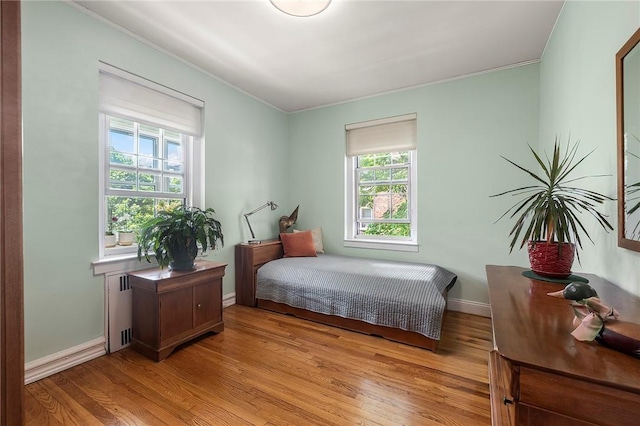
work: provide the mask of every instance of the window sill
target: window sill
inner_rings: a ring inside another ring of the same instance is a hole
[[[111,255],[93,262],[92,264],[94,275],[98,275],[132,271],[136,270],[145,269],[157,266],[156,262],[149,263],[145,260],[138,261],[137,257],[137,253],[129,253],[118,255]]]
[[[133,244],[126,246],[117,245],[112,247],[105,247],[104,252],[104,258],[107,259],[109,258],[124,257],[128,255],[137,255],[137,251],[138,247],[137,243],[133,243]]]
[[[410,241],[389,241],[357,239],[344,239],[344,246],[347,247],[371,249],[386,250],[394,251],[417,252],[419,251],[419,246],[417,243]]]

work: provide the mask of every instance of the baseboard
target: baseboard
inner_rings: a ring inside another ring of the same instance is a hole
[[[451,298],[447,298],[447,306],[448,310],[477,315],[485,317],[491,317],[491,310],[489,304],[473,301]]]
[[[59,372],[72,367],[96,358],[106,354],[106,341],[104,336],[85,343],[84,343],[27,363],[25,365],[25,384],[31,383]]]
[[[223,301],[222,299],[223,308],[226,308],[230,306],[235,304],[236,295],[235,292],[224,295],[223,296]]]

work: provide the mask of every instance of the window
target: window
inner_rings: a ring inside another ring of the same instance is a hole
[[[383,248],[401,250],[417,251],[416,191],[416,114],[345,126],[347,130],[347,199],[345,245],[358,247]]]
[[[122,232],[136,232],[145,221],[153,217],[159,210],[170,209],[183,204],[202,206],[201,167],[193,158],[201,158],[201,107],[197,100],[186,102],[183,95],[103,64],[100,76],[100,137],[101,149],[100,240],[100,257],[137,252],[137,247],[119,239],[114,247],[106,235],[110,232],[117,235]]]
[[[188,171],[185,159],[191,137],[160,128],[146,125],[133,121],[104,115],[109,163],[106,165],[105,208],[107,229],[116,232],[136,231],[147,220],[155,216],[157,211],[181,205],[187,202],[187,195],[186,191]]]

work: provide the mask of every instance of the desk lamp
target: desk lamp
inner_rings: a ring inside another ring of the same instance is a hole
[[[254,232],[252,228],[248,217],[253,214],[259,211],[268,206],[270,207],[272,212],[273,211],[275,210],[279,207],[272,201],[268,201],[268,202],[261,206],[248,213],[244,214],[245,219],[248,225],[251,235],[252,238],[247,242],[250,244],[258,244],[262,241],[261,240],[257,240],[256,241]]]

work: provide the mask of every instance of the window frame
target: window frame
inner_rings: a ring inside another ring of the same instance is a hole
[[[118,258],[128,258],[137,256],[137,243],[130,246],[105,247],[105,233],[108,228],[105,215],[106,203],[106,196],[111,195],[126,197],[170,198],[184,199],[188,206],[204,207],[204,199],[203,164],[204,158],[204,138],[183,134],[184,158],[184,169],[183,193],[180,197],[170,196],[165,193],[158,193],[142,191],[128,191],[124,190],[116,193],[108,188],[110,164],[109,135],[108,117],[111,117],[133,121],[139,124],[151,125],[161,127],[156,124],[144,123],[127,117],[114,114],[107,114],[100,112],[99,117],[99,209],[99,239],[99,259],[106,260]]]
[[[417,235],[418,230],[417,217],[417,150],[408,150],[409,154],[408,193],[407,204],[410,227],[410,237],[363,235],[358,235],[358,213],[359,209],[358,196],[358,182],[357,178],[358,168],[358,156],[345,156],[345,181],[346,185],[345,192],[346,196],[345,209],[345,229],[344,246],[349,247],[418,252]]]
[[[183,172],[177,173],[165,170],[164,166],[166,145],[169,138],[165,137],[165,132],[172,132],[172,131],[160,128],[157,138],[158,152],[162,151],[162,154],[157,154],[152,157],[140,154],[140,148],[136,148],[137,153],[127,153],[123,155],[131,155],[137,160],[137,164],[116,166],[111,164],[111,153],[108,142],[113,127],[106,125],[109,118],[124,119],[111,115],[104,115],[105,125],[105,157],[105,183],[110,180],[109,170],[119,170],[125,172],[135,172],[137,177],[141,173],[151,175],[156,175],[160,180],[160,185],[164,186],[163,179],[178,176],[182,177],[182,191],[178,193],[162,191],[162,197],[149,195],[156,194],[160,192],[140,190],[140,181],[136,181],[137,190],[110,188],[105,184],[106,195],[125,197],[163,198],[180,199],[186,198],[190,184],[190,171],[188,161],[192,136],[181,134],[181,143],[183,151]],[[152,138],[141,129],[144,124],[137,121],[126,119],[134,123],[133,134],[134,146],[139,145],[142,138]],[[150,158],[160,163],[157,169],[140,167],[140,158]],[[125,132],[116,128],[116,131]],[[155,182],[152,186],[158,186]]]

